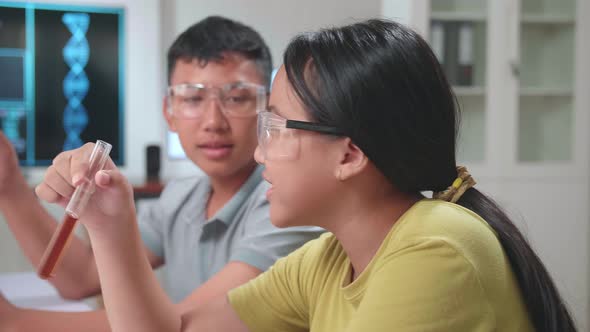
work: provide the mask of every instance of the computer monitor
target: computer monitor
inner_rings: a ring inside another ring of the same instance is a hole
[[[124,164],[124,22],[125,12],[123,8],[56,5],[41,3],[0,1],[0,86],[0,128],[14,145],[21,165],[28,166],[48,165],[55,156],[62,151],[76,148],[87,142],[92,142],[101,139],[112,144],[111,158],[119,165]]]

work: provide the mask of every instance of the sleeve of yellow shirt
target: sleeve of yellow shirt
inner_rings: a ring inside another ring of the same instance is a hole
[[[440,332],[444,331],[461,332],[472,332],[495,331],[495,319],[485,293],[482,288],[476,271],[459,250],[442,239],[419,239],[402,249],[382,258],[372,275],[367,285],[366,292],[348,326],[347,332],[373,331],[378,332],[402,331],[407,332]]]
[[[274,332],[279,331],[300,332],[309,331],[309,314],[305,286],[300,277],[302,260],[310,244],[315,241],[311,241],[288,256],[278,260],[269,270],[250,282],[229,292],[229,301],[240,318],[252,331],[261,332]]]

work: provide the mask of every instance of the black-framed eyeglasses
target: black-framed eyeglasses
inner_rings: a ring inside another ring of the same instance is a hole
[[[294,129],[310,131],[328,135],[339,136],[347,136],[344,130],[333,126],[329,126],[306,121],[292,120],[286,119],[270,111],[263,111],[258,113],[257,131],[259,148],[263,154],[265,159],[293,159],[297,157],[299,153],[299,137],[295,135]]]

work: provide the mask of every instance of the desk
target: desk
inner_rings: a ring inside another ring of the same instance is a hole
[[[158,198],[161,193],[165,185],[161,182],[157,181],[150,181],[152,182],[147,182],[141,185],[133,185],[134,198],[136,201],[141,199],[148,198]]]
[[[12,273],[0,274],[0,291],[6,299],[17,307],[35,309],[55,311],[88,311],[93,309],[83,301],[73,301],[62,299],[58,294],[54,287],[48,282],[37,277],[36,273],[30,272],[28,273]]]

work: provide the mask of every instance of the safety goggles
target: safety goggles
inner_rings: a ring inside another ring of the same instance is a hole
[[[263,111],[258,113],[257,131],[258,139],[258,145],[261,152],[266,160],[293,160],[298,158],[300,149],[300,140],[296,130],[303,130],[316,132],[328,135],[339,136],[346,136],[343,130],[338,128],[305,121],[291,120],[286,119],[270,111]]]
[[[251,83],[232,83],[217,87],[201,84],[181,84],[168,87],[167,91],[168,109],[171,114],[179,118],[188,119],[197,119],[201,117],[208,107],[209,102],[214,100],[217,101],[223,114],[232,117],[248,117],[256,115],[257,111],[265,109],[267,101],[267,91],[263,86]]]

